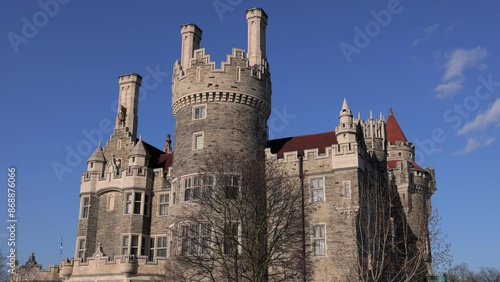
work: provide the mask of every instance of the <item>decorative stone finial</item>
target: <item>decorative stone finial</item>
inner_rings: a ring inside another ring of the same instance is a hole
[[[93,255],[94,258],[102,257],[106,255],[103,252],[102,243],[98,243],[98,245],[97,245],[95,253]]]
[[[165,146],[164,148],[164,152],[167,153],[171,153],[172,151],[171,145],[172,141],[171,140],[171,136],[172,135],[168,134],[167,133]]]

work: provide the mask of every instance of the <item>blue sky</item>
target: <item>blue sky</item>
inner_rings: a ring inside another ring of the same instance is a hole
[[[64,238],[64,257],[73,257],[79,205],[79,180],[87,159],[100,139],[106,141],[111,133],[104,123],[115,119],[118,75],[133,72],[149,77],[150,85],[142,88],[139,110],[139,132],[145,141],[163,149],[166,133],[173,133],[174,120],[171,111],[170,77],[173,64],[180,56],[180,24],[195,22],[203,31],[202,45],[216,62],[224,60],[233,47],[247,49],[245,9],[257,6],[263,7],[269,16],[267,53],[271,68],[273,87],[273,113],[269,122],[271,137],[275,138],[331,131],[336,124],[343,97],[347,97],[351,109],[366,119],[371,109],[378,116],[380,110],[386,117],[391,106],[408,139],[417,146],[417,161],[422,165],[436,168],[438,190],[432,200],[443,218],[443,229],[449,236],[455,263],[467,262],[471,267],[489,266],[500,267],[500,190],[498,178],[500,108],[500,42],[498,38],[500,23],[500,3],[496,1],[409,0],[371,1],[243,1],[239,0],[159,1],[94,1],[43,0],[39,1],[3,1],[0,10],[0,73],[3,99],[0,104],[2,172],[0,178],[4,192],[0,193],[0,220],[7,226],[7,167],[17,168],[17,245],[20,262],[24,264],[32,250],[43,265],[58,263],[60,239]],[[0,235],[2,253],[7,254],[7,232],[5,227]],[[56,173],[53,164],[62,164],[66,170]]]

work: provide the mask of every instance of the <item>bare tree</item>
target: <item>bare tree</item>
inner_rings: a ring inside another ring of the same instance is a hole
[[[426,262],[427,239],[416,236],[411,228],[397,191],[394,185],[389,185],[383,169],[378,173],[372,173],[368,168],[366,173],[361,173],[359,179],[359,198],[357,202],[358,208],[356,216],[342,218],[342,220],[352,220],[356,230],[356,247],[355,254],[357,258],[353,263],[352,268],[345,272],[348,281],[423,281],[427,273]],[[427,220],[422,220],[422,228],[426,228]]]
[[[451,245],[447,239],[448,237],[446,233],[444,233],[441,227],[442,218],[440,216],[437,208],[434,208],[430,216],[429,221],[429,231],[430,247],[432,255],[432,269],[434,273],[447,273],[451,267],[453,261],[453,257],[451,253]]]
[[[448,274],[448,281],[453,282],[500,282],[500,270],[496,268],[488,267],[482,267],[479,272],[475,272],[469,269],[468,265],[464,263],[455,266],[451,268]]]
[[[210,155],[200,172],[200,177],[193,180],[199,182],[201,188],[193,193],[194,201],[184,202],[183,213],[176,217],[176,222],[171,230],[176,240],[176,254],[168,261],[165,278],[168,281],[303,281],[301,270],[305,259],[302,254],[302,232],[301,193],[298,176],[291,176],[271,162],[265,162],[263,158],[245,159],[235,153],[217,152]],[[171,271],[174,269],[182,269],[187,271]]]

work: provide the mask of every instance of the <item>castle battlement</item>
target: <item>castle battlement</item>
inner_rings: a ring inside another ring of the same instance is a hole
[[[220,69],[216,68],[215,62],[210,61],[210,55],[205,55],[205,49],[194,50],[194,57],[190,61],[190,67],[184,71],[178,60],[174,66],[174,70],[172,90],[172,109],[175,116],[179,109],[196,103],[211,102],[243,102],[249,105],[256,106],[264,112],[268,118],[270,114],[270,101],[271,85],[267,62],[260,65],[250,66],[249,61],[244,55],[244,50],[235,48],[230,56],[229,54],[226,62],[223,62]]]
[[[138,84],[140,85],[142,81],[142,77],[138,74],[134,73],[128,73],[130,74],[126,74],[119,76],[119,84],[132,83]]]
[[[257,67],[254,67],[255,65],[251,65],[249,59],[246,57],[244,49],[236,48],[232,48],[232,53],[227,55],[226,61],[222,61],[219,68],[216,67],[216,62],[210,59],[210,55],[206,53],[206,48],[202,48],[194,50],[194,56],[189,60],[189,64],[187,68],[182,66],[180,61],[178,59],[174,64],[174,76],[178,79],[183,79],[187,77],[187,70],[193,68],[201,66],[210,66],[210,71],[217,73],[223,73],[231,67],[250,67],[259,72],[253,72],[252,75],[256,78],[261,78],[263,74],[269,75],[269,66],[267,60],[263,59],[261,63],[256,65]]]
[[[85,259],[66,259],[61,262],[61,270],[59,276],[66,279],[73,277],[92,275],[106,275],[109,280],[116,279],[121,279],[132,276],[139,278],[142,276],[149,277],[163,274],[162,273],[164,267],[157,267],[160,265],[164,265],[166,259],[157,259],[153,261],[148,261],[146,256],[107,256],[101,253]]]
[[[153,169],[146,166],[129,166],[125,169],[121,171],[119,175],[113,172],[107,172],[103,175],[90,172],[83,172],[81,179],[81,193],[90,192],[95,192],[112,187],[121,187],[125,188],[128,187],[132,188],[137,187],[151,187],[154,177]]]

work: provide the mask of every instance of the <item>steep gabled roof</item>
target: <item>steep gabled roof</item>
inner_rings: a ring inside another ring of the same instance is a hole
[[[167,166],[165,163],[166,157],[167,155],[171,155],[171,160],[168,166],[169,167],[172,165],[173,155],[172,153],[168,153],[168,154],[161,150],[148,143],[143,141],[144,146],[146,150],[149,154],[150,155],[149,166],[153,168],[157,168],[164,167],[166,170]]]
[[[139,138],[138,142],[136,144],[131,151],[130,150],[129,156],[141,156],[150,157],[150,155],[145,148],[145,146],[142,140],[142,138]]]
[[[393,114],[392,107],[389,112],[389,116],[388,116],[386,124],[387,136],[387,141],[392,144],[396,144],[396,141],[400,141],[407,144],[408,140],[407,141],[406,137]]]
[[[105,162],[105,157],[103,151],[103,149],[100,143],[96,149],[93,153],[89,158],[88,161],[92,161]]]
[[[323,133],[291,137],[284,138],[271,140],[268,141],[267,146],[271,151],[271,153],[278,155],[278,158],[283,158],[285,152],[302,151],[310,149],[318,149],[318,153],[322,154],[326,152],[326,147],[329,147],[333,144],[337,144],[336,133],[332,131]]]

